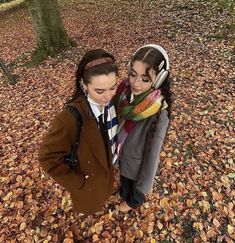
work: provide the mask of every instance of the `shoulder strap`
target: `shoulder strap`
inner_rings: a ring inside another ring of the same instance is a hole
[[[64,108],[71,112],[74,116],[76,120],[76,125],[77,129],[75,138],[72,146],[71,155],[70,167],[74,168],[75,167],[78,165],[77,151],[80,139],[80,135],[82,124],[83,126],[83,122],[82,115],[81,116],[80,111],[74,106],[68,105]]]
[[[69,111],[75,116],[76,122],[80,124],[81,127],[83,123],[83,120],[79,110],[74,106],[70,105],[66,105],[68,106],[65,106],[65,110],[66,109]]]

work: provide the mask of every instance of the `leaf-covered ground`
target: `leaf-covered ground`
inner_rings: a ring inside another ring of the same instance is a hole
[[[14,66],[10,66],[13,73],[19,77],[16,86],[9,85],[1,71],[0,102],[0,129],[0,242],[168,242],[235,242],[235,202],[234,119],[235,115],[234,104],[234,87],[235,83],[234,62],[234,34],[232,26],[234,13],[203,0],[193,1],[124,1],[115,1],[74,1],[62,2],[62,11],[64,23],[69,34],[79,46],[65,52],[55,59],[49,59],[37,67],[27,68],[21,65],[21,58],[35,46],[35,37],[29,17],[24,9],[1,17],[0,28],[0,42],[1,58],[8,64],[14,61]],[[37,159],[37,150],[54,114],[61,109],[72,92],[76,65],[79,58],[86,50],[101,47],[113,53],[117,59],[120,69],[120,79],[126,76],[126,62],[135,49],[146,43],[158,43],[166,49],[170,55],[173,100],[172,111],[172,119],[169,130],[161,155],[161,165],[156,177],[154,189],[145,204],[138,209],[126,214],[117,211],[120,200],[115,196],[109,200],[100,214],[86,217],[72,213],[69,194],[41,171]]]

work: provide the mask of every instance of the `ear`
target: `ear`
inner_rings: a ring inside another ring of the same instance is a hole
[[[85,84],[83,79],[81,77],[80,83],[81,87],[85,92],[87,90],[87,86]]]
[[[86,97],[87,93],[87,87],[84,82],[82,78],[79,82],[80,82],[80,85],[82,90]]]

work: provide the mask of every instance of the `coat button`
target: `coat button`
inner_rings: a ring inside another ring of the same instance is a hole
[[[88,163],[91,163],[91,161],[88,161]]]

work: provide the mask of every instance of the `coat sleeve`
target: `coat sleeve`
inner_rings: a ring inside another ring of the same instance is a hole
[[[57,115],[52,122],[51,127],[49,131],[44,138],[38,153],[38,159],[41,166],[47,174],[51,176],[54,180],[70,192],[75,189],[82,187],[85,179],[83,175],[78,170],[70,169],[68,165],[64,163],[64,156],[71,152],[71,146],[74,140],[74,137],[76,133],[76,123],[75,119],[72,114],[67,111],[63,111]]]
[[[160,160],[160,153],[161,149],[167,130],[167,129],[169,122],[168,115],[166,110],[163,110],[160,115],[158,121],[156,125],[156,129],[152,135],[151,136],[151,141],[146,140],[145,144],[145,148],[142,166],[141,167],[137,182],[136,183],[136,187],[141,193],[145,194],[149,193],[153,186],[154,179]],[[147,143],[151,143],[150,145]]]

